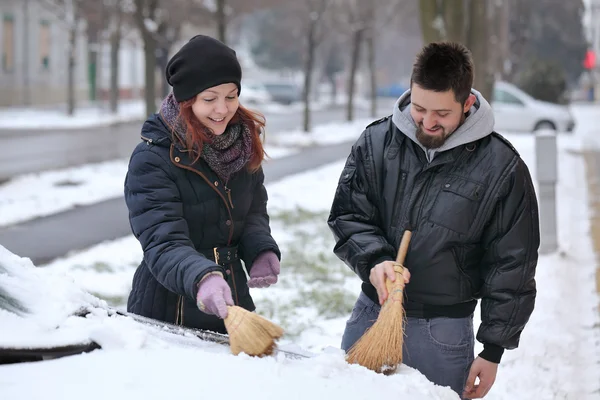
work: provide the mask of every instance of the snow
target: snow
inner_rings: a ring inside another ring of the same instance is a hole
[[[245,397],[251,399],[287,398],[292,399],[320,398],[325,395],[342,396],[346,399],[363,399],[374,393],[384,394],[401,391],[405,399],[457,399],[456,395],[449,389],[436,386],[415,370],[402,365],[393,377],[378,375],[359,366],[346,364],[342,350],[331,348],[309,359],[291,360],[281,354],[261,359],[231,355],[226,347],[201,341],[191,337],[179,337],[156,328],[138,324],[128,317],[116,316],[107,309],[106,303],[82,291],[76,283],[48,268],[40,268],[0,247],[0,287],[8,292],[8,296],[21,302],[26,311],[0,311],[0,325],[11,329],[3,329],[0,334],[0,348],[24,348],[66,345],[70,343],[85,343],[91,340],[102,346],[103,350],[56,360],[0,366],[0,399],[22,399],[73,398],[104,399],[108,397],[156,399],[177,396],[186,396],[200,388],[204,397],[223,396],[223,387],[227,388],[226,398]],[[90,312],[85,318],[72,315],[83,308]],[[157,366],[179,366],[179,368],[157,368]],[[232,375],[236,384],[231,386]]]
[[[289,360],[281,356],[259,359],[230,355],[226,348],[187,337],[179,337],[135,323],[130,318],[110,316],[105,302],[87,294],[92,293],[121,308],[131,285],[131,278],[142,256],[138,242],[131,236],[99,245],[35,269],[29,262],[5,251],[0,252],[0,265],[8,269],[8,274],[0,272],[0,288],[9,288],[31,311],[23,316],[0,311],[0,327],[11,326],[0,331],[0,347],[7,344],[27,346],[91,339],[108,349],[57,360],[0,367],[0,399],[85,398],[160,398],[197,393],[206,396],[233,398],[242,395],[249,399],[298,398],[336,396],[347,399],[362,399],[399,393],[406,399],[457,399],[449,389],[434,386],[415,370],[402,365],[394,376],[385,377],[345,363],[339,345],[349,310],[360,290],[360,281],[332,253],[333,240],[326,226],[326,218],[344,161],[339,160],[328,165],[269,184],[269,211],[272,216],[273,234],[283,250],[282,271],[280,282],[269,289],[251,289],[259,312],[286,328],[281,347],[313,352],[317,357],[304,360]],[[575,134],[558,136],[558,161],[557,210],[560,248],[556,253],[540,256],[536,275],[538,290],[535,310],[522,336],[518,349],[505,352],[494,387],[485,399],[577,399],[590,400],[600,398],[600,323],[595,283],[596,259],[591,241],[586,172],[580,151],[600,149],[596,122],[600,116],[600,107],[577,106],[574,111],[578,124]],[[536,177],[535,139],[532,135],[506,134]],[[337,125],[335,135],[356,138],[362,127]],[[85,318],[68,316],[82,306],[94,311]],[[318,301],[316,294],[331,294],[336,295]],[[157,364],[175,366],[180,368],[157,368]],[[476,329],[479,323],[478,309],[475,320]],[[476,342],[476,353],[482,346]]]
[[[76,108],[73,116],[68,116],[64,110],[49,108],[45,109],[35,108],[25,108],[13,107],[0,109],[0,129],[40,129],[81,128],[99,126],[106,126],[111,124],[141,120],[145,114],[145,106],[143,101],[121,101],[117,113],[113,114],[107,108],[89,106]]]
[[[457,399],[448,389],[433,386],[421,375],[412,370],[405,369],[402,374],[388,377],[368,373],[360,368],[347,365],[340,354],[324,354],[314,359],[302,361],[292,361],[272,358],[252,359],[244,356],[236,357],[220,352],[213,352],[192,348],[168,348],[142,351],[136,350],[105,351],[42,363],[10,367],[0,375],[0,393],[4,392],[8,399],[25,398],[31,400],[53,398],[68,399],[83,396],[90,400],[112,398],[159,399],[196,396],[203,398],[236,399],[281,399],[298,400],[331,398],[366,399],[378,394],[384,396],[394,393],[402,393],[403,399]],[[93,364],[93,374],[89,369]]]

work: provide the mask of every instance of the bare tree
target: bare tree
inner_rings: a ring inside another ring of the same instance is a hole
[[[101,47],[102,35],[106,22],[105,1],[93,1],[89,0],[85,1],[80,0],[80,5],[79,7],[81,19],[85,20],[87,44],[88,75],[89,93],[89,99],[94,102],[97,98],[97,92],[98,60]]]
[[[285,1],[279,0],[213,0],[210,2],[205,1],[203,5],[203,15],[216,24],[216,37],[224,43],[228,43],[228,33],[230,23],[236,18],[248,13],[269,7],[273,7],[285,5]]]
[[[343,0],[338,3],[340,10],[340,15],[345,16],[342,26],[348,26],[351,46],[350,65],[348,76],[347,93],[348,97],[347,106],[347,120],[351,122],[354,118],[354,100],[356,80],[356,75],[361,57],[361,51],[369,24],[374,17],[374,12],[373,10],[375,6],[367,2],[358,0]]]
[[[198,13],[204,13],[204,6],[193,0],[134,0],[134,7],[133,18],[138,29],[144,45],[145,85],[145,96],[146,112],[149,116],[156,111],[156,85],[155,74],[160,60],[167,60],[169,50],[173,43],[178,40],[181,26],[186,22],[192,22]],[[162,67],[167,63],[164,61]]]
[[[106,2],[106,8],[107,18],[110,20],[108,37],[110,45],[110,73],[109,96],[109,108],[112,113],[118,112],[118,107],[120,95],[119,79],[120,61],[120,53],[122,38],[129,27],[125,24],[127,20],[127,8],[130,4],[125,0],[111,0]]]
[[[490,59],[490,55],[491,39],[493,31],[491,27],[491,13],[489,7],[489,0],[483,0],[475,1],[471,0],[467,36],[465,43],[471,50],[476,71],[475,74],[473,86],[482,93],[483,97],[491,100],[492,91],[494,85],[495,65]]]
[[[304,0],[300,5],[304,7],[298,10],[299,14],[304,17],[305,29],[305,45],[303,99],[304,106],[303,121],[303,130],[308,133],[311,129],[311,124],[310,101],[311,97],[313,76],[315,64],[315,57],[318,46],[323,42],[324,36],[324,25],[326,17],[326,13],[332,4],[331,0]]]
[[[152,114],[156,111],[155,80],[156,58],[157,38],[155,34],[157,30],[158,25],[161,21],[161,11],[159,7],[159,0],[134,0],[135,7],[134,16],[135,22],[138,28],[144,44],[145,86],[144,98],[145,96],[146,115]]]
[[[347,121],[354,120],[354,101],[356,89],[356,75],[360,67],[362,47],[365,43],[367,47],[367,63],[369,75],[369,87],[371,115],[375,117],[377,108],[377,87],[376,60],[377,47],[374,39],[393,21],[398,20],[398,16],[405,10],[409,8],[406,1],[396,0],[380,0],[376,3],[370,3],[358,0],[338,0],[339,13],[342,17],[342,23],[337,25],[350,37],[351,52],[347,91],[348,98],[347,109]]]
[[[85,0],[39,0],[41,5],[55,15],[59,21],[61,21],[68,31],[68,37],[67,58],[68,62],[67,77],[67,114],[73,116],[76,106],[75,83],[76,53],[76,41],[78,34],[78,30],[81,17],[81,6]]]
[[[425,43],[448,40],[462,43],[471,50],[476,70],[474,85],[486,98],[490,98],[493,85],[495,72],[499,64],[490,59],[490,48],[493,43],[493,38],[497,36],[493,22],[498,15],[493,14],[500,8],[490,6],[490,0],[420,0],[421,29]]]

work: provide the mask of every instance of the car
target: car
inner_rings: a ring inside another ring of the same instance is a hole
[[[491,105],[495,116],[495,129],[500,132],[512,131],[529,132],[545,129],[549,129],[561,132],[572,132],[575,127],[575,121],[568,106],[560,105],[538,100],[534,98],[516,86],[507,82],[501,81],[497,81],[494,87]]]
[[[264,86],[260,83],[256,82],[242,82],[242,89],[239,98],[242,103],[253,104],[262,104],[267,103],[272,101],[271,96]]]
[[[302,101],[302,91],[297,85],[293,83],[283,82],[264,82],[263,84],[266,90],[269,94],[274,102],[281,103],[279,104],[289,105],[293,103]]]
[[[397,99],[409,89],[406,85],[398,83],[391,83],[393,84],[379,86],[376,92],[378,97],[389,97]]]

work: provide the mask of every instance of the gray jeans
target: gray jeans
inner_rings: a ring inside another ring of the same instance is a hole
[[[403,363],[419,371],[435,384],[449,387],[461,396],[467,379],[470,367],[474,359],[474,343],[473,320],[472,315],[464,318],[446,318],[442,317],[429,319],[407,318],[405,326],[405,337],[403,349]],[[345,352],[353,345],[376,320],[380,311],[380,306],[361,292],[348,321],[343,335],[341,347]]]

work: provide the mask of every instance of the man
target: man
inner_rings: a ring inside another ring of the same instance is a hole
[[[452,43],[434,43],[425,46],[417,57],[413,68],[410,89],[397,101],[392,115],[369,125],[354,145],[341,175],[328,222],[336,240],[334,251],[363,280],[362,289],[343,335],[342,347],[346,352],[375,321],[387,296],[384,277],[394,277],[393,263],[404,230],[412,230],[412,238],[405,263],[407,268],[404,307],[407,315],[403,362],[418,370],[434,383],[449,387],[465,398],[482,398],[491,389],[504,350],[518,347],[520,335],[533,310],[536,291],[534,276],[538,257],[539,225],[536,196],[528,168],[509,142],[493,131],[494,119],[490,104],[472,88],[474,69],[470,53],[463,45]],[[473,315],[478,297],[482,299],[482,322],[476,337],[485,347],[474,361]]]

